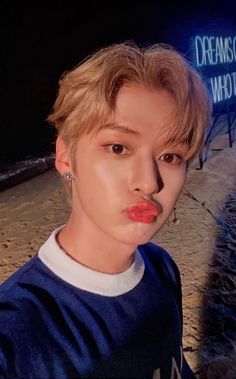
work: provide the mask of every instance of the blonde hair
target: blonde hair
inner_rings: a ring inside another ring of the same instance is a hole
[[[169,131],[169,143],[186,143],[189,149],[186,159],[190,161],[197,155],[202,144],[206,124],[211,114],[211,107],[206,87],[198,73],[191,66],[185,58],[171,47],[163,44],[157,44],[142,48],[131,42],[115,44],[100,50],[90,56],[70,72],[66,72],[59,82],[59,92],[52,112],[48,118],[49,122],[54,124],[59,134],[70,149],[72,156],[79,137],[101,126],[106,120],[109,113],[114,110],[119,89],[124,85],[137,85],[159,89],[164,89],[173,96],[177,105],[177,111],[174,122]]]

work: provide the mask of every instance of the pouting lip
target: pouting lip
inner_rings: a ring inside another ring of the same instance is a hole
[[[125,211],[122,212],[129,213],[150,214],[154,216],[156,216],[161,213],[160,205],[159,207],[158,204],[155,204],[149,201],[141,201],[143,202],[138,202],[123,210]]]

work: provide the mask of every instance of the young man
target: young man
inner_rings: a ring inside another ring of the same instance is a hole
[[[181,379],[194,378],[182,354],[182,317],[180,277],[177,267],[167,252],[149,242],[168,219],[184,184],[188,164],[200,148],[210,109],[206,90],[198,75],[179,54],[170,48],[158,45],[142,50],[133,44],[123,43],[100,50],[62,78],[54,110],[48,119],[57,126],[58,134],[56,149],[56,168],[64,179],[71,202],[71,213],[67,223],[53,232],[35,257],[4,283],[1,288],[0,301],[1,312],[0,321],[1,344],[0,349],[0,378],[74,378]]]

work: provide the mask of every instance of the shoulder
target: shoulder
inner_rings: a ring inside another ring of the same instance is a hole
[[[162,247],[158,246],[151,242],[141,245],[140,244],[139,249],[145,261],[154,266],[157,270],[161,272],[165,278],[169,280],[174,286],[178,288],[181,286],[180,279],[180,273],[177,265],[174,260],[168,252]]]
[[[174,270],[175,272],[179,274],[179,270],[177,265],[174,260],[168,252],[163,248],[151,242],[141,245],[140,244],[139,248],[145,257],[150,260],[157,264],[161,264],[165,266],[170,269]]]
[[[142,249],[144,253],[155,257],[158,259],[161,259],[166,260],[170,263],[174,265],[176,265],[173,259],[169,253],[163,248],[151,242],[149,242],[145,244],[139,246],[139,249]]]
[[[37,272],[37,266],[41,264],[40,263],[38,256],[34,256],[31,260],[26,263],[19,269],[14,273],[0,285],[0,302],[4,301],[4,299],[14,295],[15,291],[19,295],[18,291],[21,284],[28,280],[29,277],[34,277],[34,280],[37,280],[37,274],[35,277],[35,272]]]
[[[35,288],[40,288],[40,284],[43,280],[41,270],[41,264],[37,256],[34,256],[30,261],[25,264],[5,281],[0,287],[0,330],[4,335],[7,331],[13,334],[13,331],[26,323],[30,323],[30,315],[32,315],[32,311],[36,308],[36,303]]]
[[[30,357],[34,352],[38,343],[33,344],[33,341],[40,341],[41,335],[46,335],[46,325],[44,320],[47,316],[49,307],[53,307],[54,312],[56,312],[55,301],[55,290],[53,294],[50,293],[51,279],[47,269],[36,255],[5,281],[0,287],[0,337],[3,342],[0,346],[0,378],[1,376],[1,369],[5,372],[7,372],[20,364],[21,357],[26,356]],[[10,377],[16,377],[14,374]]]
[[[30,260],[30,261],[25,264],[6,280],[0,287],[0,327],[3,331],[5,324],[14,326],[15,320],[23,320],[22,324],[29,322],[32,315],[36,316],[42,303],[52,301],[53,297],[50,293],[52,288],[52,276],[47,268],[40,260],[37,255]]]
[[[182,321],[183,314],[182,316],[182,294],[181,279],[179,270],[175,262],[168,252],[164,249],[162,247],[158,246],[153,243],[149,242],[149,243],[139,246],[139,250],[143,257],[145,264],[150,265],[159,275],[162,279],[162,283],[169,288],[174,297],[177,302],[178,307],[180,316]]]

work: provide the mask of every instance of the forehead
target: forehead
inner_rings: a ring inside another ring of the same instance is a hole
[[[177,110],[177,106],[173,97],[164,89],[156,89],[138,86],[123,86],[118,93],[114,109],[108,117],[106,124],[121,125],[129,128],[140,134],[148,133],[153,136],[156,134],[160,135],[160,133],[169,134],[171,128],[173,128],[173,123]]]

